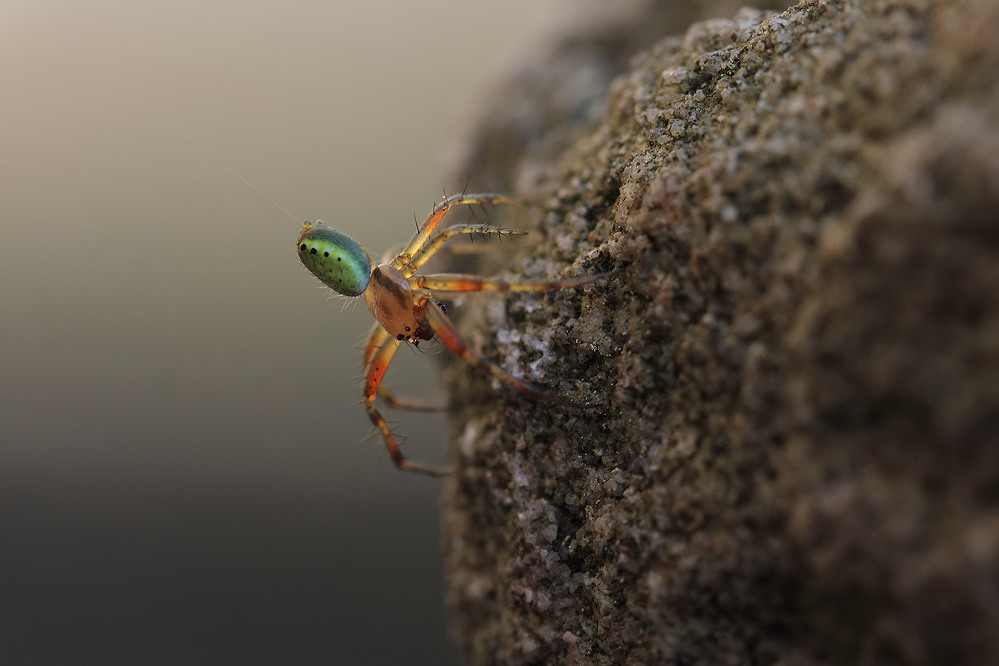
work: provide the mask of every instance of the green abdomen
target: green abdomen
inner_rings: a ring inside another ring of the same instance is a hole
[[[313,224],[306,222],[298,242],[298,253],[302,262],[318,279],[338,293],[348,296],[357,296],[362,294],[368,285],[371,269],[371,261],[363,247],[349,235],[324,225],[320,222]]]

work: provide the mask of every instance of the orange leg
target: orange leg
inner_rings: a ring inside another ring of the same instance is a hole
[[[554,281],[530,282],[512,282],[498,278],[485,278],[473,275],[457,274],[436,274],[416,276],[409,279],[410,287],[445,292],[473,292],[486,291],[509,292],[535,292],[574,287],[601,279],[610,275],[605,273],[592,276],[580,277]]]
[[[443,411],[444,407],[438,404],[412,398],[406,398],[397,396],[382,384],[378,386],[378,395],[386,405],[392,408],[412,411],[429,412]],[[390,336],[380,324],[376,324],[371,331],[365,347],[363,361],[364,367],[368,367],[373,356]]]
[[[450,240],[462,234],[468,234],[495,235],[499,237],[527,235],[525,231],[480,224],[462,224],[449,227],[423,245],[420,249],[413,254],[406,266],[402,271],[404,277],[410,277],[446,243]]]
[[[385,334],[383,341],[371,354],[367,367],[364,388],[364,396],[366,409],[370,420],[383,437],[392,460],[398,468],[433,475],[443,475],[447,473],[446,469],[427,466],[406,460],[402,454],[400,447],[388,424],[377,408],[375,402],[380,390],[381,383],[391,361],[401,342]]]
[[[388,332],[377,322],[371,330],[369,334],[368,339],[365,345],[363,357],[363,365],[366,369],[371,359],[389,336]]]
[[[420,229],[411,239],[405,248],[392,260],[391,265],[395,268],[400,270],[409,263],[411,258],[418,253],[446,214],[454,207],[464,205],[487,204],[517,204],[516,200],[497,194],[464,194],[448,197],[440,204],[436,205]]]

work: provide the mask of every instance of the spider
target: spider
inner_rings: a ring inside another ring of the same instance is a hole
[[[494,234],[501,236],[523,235],[527,232],[482,224],[458,224],[447,227],[434,236],[434,231],[448,212],[455,207],[482,204],[517,204],[515,200],[496,194],[462,194],[448,197],[434,207],[430,214],[401,252],[376,266],[361,244],[347,234],[318,222],[305,222],[297,244],[299,257],[308,270],[327,286],[347,297],[363,296],[376,322],[368,338],[363,357],[365,372],[363,395],[368,416],[385,441],[391,459],[398,468],[433,475],[445,475],[448,470],[412,462],[403,456],[398,442],[375,402],[379,397],[390,407],[419,410],[433,409],[419,401],[398,398],[382,385],[383,378],[395,353],[403,342],[417,345],[422,341],[436,338],[471,366],[488,372],[506,384],[537,399],[573,404],[571,400],[554,395],[511,374],[468,347],[433,292],[536,292],[576,287],[605,277],[609,274],[536,282],[510,282],[500,279],[461,274],[417,274],[418,269],[449,241],[461,235]]]

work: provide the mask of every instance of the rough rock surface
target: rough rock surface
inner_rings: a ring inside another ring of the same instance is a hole
[[[512,223],[531,228],[531,244],[506,273],[538,277],[622,270],[608,281],[542,296],[470,299],[461,307],[461,326],[473,346],[520,376],[597,406],[582,409],[530,400],[455,363],[447,367],[454,408],[452,454],[457,469],[445,485],[445,545],[454,633],[470,663],[871,664],[999,663],[999,4],[994,0],[808,0],[777,15],[742,9],[732,19],[703,21],[641,53],[605,94],[567,75],[574,68],[552,48],[545,106],[520,105],[515,81],[494,104],[508,110],[472,140],[460,170],[537,204]]]

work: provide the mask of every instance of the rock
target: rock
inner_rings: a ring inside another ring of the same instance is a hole
[[[503,111],[482,125],[456,169],[533,203],[513,225],[530,228],[530,240],[503,273],[537,279],[622,270],[606,281],[536,297],[477,297],[462,304],[460,326],[473,347],[520,376],[592,406],[577,408],[531,400],[454,362],[445,369],[453,398],[452,453],[457,469],[446,483],[444,523],[449,602],[457,639],[469,663],[910,664],[999,663],[999,5],[993,0],[808,0],[779,14],[741,9],[731,20],[704,20],[649,47],[605,88],[625,59],[602,52],[598,22],[576,42],[562,35],[486,105]],[[609,30],[668,25],[657,3],[634,3],[638,9]]]

